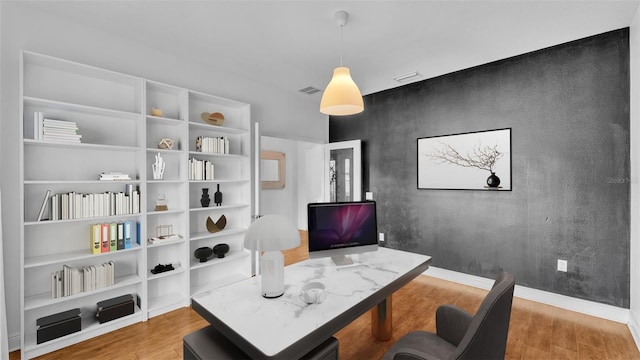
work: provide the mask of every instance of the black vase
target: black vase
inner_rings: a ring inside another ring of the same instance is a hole
[[[214,201],[216,205],[217,206],[221,206],[222,202],[222,195],[223,195],[220,191],[220,184],[217,184],[217,190],[214,195]]]
[[[208,258],[213,254],[213,252],[212,248],[206,247],[200,247],[194,251],[194,257],[200,260],[200,262],[207,262]]]
[[[202,206],[204,207],[208,207],[211,201],[208,192],[209,188],[203,188],[202,191],[202,196],[200,200]]]
[[[222,244],[218,244],[213,247],[213,253],[219,258],[224,258],[226,253],[229,251],[229,245],[224,243],[220,243]]]
[[[495,188],[499,186],[500,182],[500,178],[497,176],[496,176],[494,172],[491,172],[491,174],[487,179],[487,185],[491,188]]]

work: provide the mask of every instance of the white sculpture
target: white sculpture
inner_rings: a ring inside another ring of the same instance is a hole
[[[153,179],[156,180],[161,180],[163,177],[164,172],[166,163],[164,161],[159,152],[155,157],[155,162],[152,166],[153,174]]]

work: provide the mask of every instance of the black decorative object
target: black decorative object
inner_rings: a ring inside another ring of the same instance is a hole
[[[210,203],[211,200],[208,193],[209,188],[203,188],[202,191],[202,196],[200,200],[202,207],[208,207]]]
[[[114,298],[98,302],[97,305],[97,311],[96,316],[98,319],[100,324],[120,318],[134,313],[135,309],[135,305],[133,297],[131,294],[127,294]]]
[[[81,312],[79,308],[74,309],[39,318],[36,320],[37,330],[37,335],[36,339],[38,344],[58,338],[72,333],[81,331]]]
[[[224,243],[220,243],[222,244],[218,244],[213,247],[213,253],[219,258],[224,258],[226,253],[229,251],[229,245]]]
[[[494,172],[491,172],[491,174],[487,179],[487,185],[492,188],[496,188],[499,186],[500,182],[500,178],[497,176],[496,176]]]
[[[220,184],[217,184],[217,190],[214,195],[214,201],[216,205],[217,206],[221,206],[222,202],[222,198],[223,194],[220,191]]]
[[[168,271],[175,270],[172,264],[165,264],[167,265],[158,264],[151,270],[149,271],[153,274],[156,274]]]
[[[194,257],[200,260],[200,262],[207,262],[208,258],[213,254],[213,252],[212,248],[206,247],[200,247],[194,251]]]

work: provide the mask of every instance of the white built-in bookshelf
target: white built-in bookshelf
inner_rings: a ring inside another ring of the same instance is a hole
[[[23,214],[20,234],[21,278],[20,285],[22,358],[32,358],[190,304],[191,295],[251,277],[251,255],[242,245],[243,236],[251,221],[252,199],[252,127],[249,104],[226,99],[174,86],[27,51],[23,51],[21,62],[21,110],[23,146],[20,150],[22,188],[20,210]],[[87,288],[65,296],[53,297],[54,273],[66,266],[85,270],[113,262],[113,285],[97,287],[84,283]],[[82,330],[38,345],[36,342],[36,319],[76,308],[81,308]],[[123,224],[128,222],[133,225],[130,247],[92,254],[92,224]],[[136,301],[134,314],[101,324],[95,318],[96,302],[131,293]],[[228,244],[230,249],[224,258],[213,258],[200,263],[193,254],[198,247],[212,247],[221,243]],[[194,160],[213,163],[213,179],[194,181],[189,164]],[[207,217],[217,221],[223,214],[227,220],[226,228],[213,234],[206,229]],[[203,112],[220,112],[225,116],[223,125],[212,125],[200,119]],[[205,152],[195,144],[198,139],[224,139],[214,153],[209,142]],[[58,204],[57,217],[52,221],[52,197],[65,194],[67,209]],[[100,173],[116,173],[130,175],[128,180],[100,180]],[[165,164],[162,178],[155,178],[153,168],[159,155]],[[36,117],[40,112],[43,118],[63,121],[73,125],[49,121],[49,129],[42,130]],[[68,141],[68,129],[77,127],[81,142]],[[203,208],[201,201],[203,187],[209,189],[210,205]],[[154,266],[171,264],[173,270],[152,274]],[[223,194],[222,204],[216,206],[214,196],[218,186]],[[38,220],[46,193],[51,192],[41,219]],[[98,211],[100,207],[112,207],[112,212]],[[161,237],[152,243],[146,240]],[[67,128],[59,132],[57,126]]]

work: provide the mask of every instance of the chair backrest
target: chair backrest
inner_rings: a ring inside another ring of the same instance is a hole
[[[515,281],[514,276],[505,272],[496,279],[492,288],[484,299],[452,357],[455,359],[504,359],[506,347],[512,304]]]

